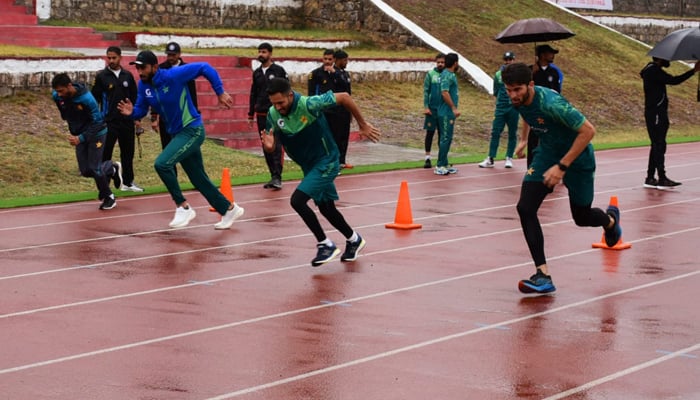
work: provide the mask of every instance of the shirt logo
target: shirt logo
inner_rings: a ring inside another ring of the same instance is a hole
[[[277,121],[277,125],[281,128],[283,129],[285,125],[285,123],[283,119],[284,118],[279,118]]]
[[[153,97],[150,87],[149,89],[148,87],[145,91],[146,96],[149,97]]]
[[[123,81],[122,84],[124,88],[129,87],[129,83],[127,81]]]

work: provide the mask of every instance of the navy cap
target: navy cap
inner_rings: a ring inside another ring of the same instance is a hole
[[[148,50],[144,50],[137,54],[136,60],[129,63],[131,65],[154,65],[159,64],[156,55],[152,51]]]
[[[508,51],[504,53],[503,58],[504,60],[511,59],[515,59],[515,53],[511,52],[512,51]]]
[[[551,53],[556,54],[560,52],[558,50],[553,48],[549,45],[547,44],[543,44],[545,45],[538,45],[536,48],[536,55],[539,55],[543,53]]]
[[[165,53],[168,54],[176,54],[181,53],[181,49],[179,44],[175,42],[171,42],[166,45]]]
[[[334,52],[334,58],[339,59],[343,59],[348,58],[348,53],[347,53],[343,50],[341,49]]]

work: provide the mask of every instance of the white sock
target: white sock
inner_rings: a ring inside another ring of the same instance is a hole
[[[329,247],[334,245],[334,243],[329,239],[327,238],[322,241],[318,243],[321,244],[322,244]]]
[[[356,242],[359,238],[359,236],[354,230],[353,233],[351,237],[347,239],[347,240],[351,242]]]

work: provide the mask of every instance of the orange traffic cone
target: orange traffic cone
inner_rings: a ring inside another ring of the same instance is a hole
[[[413,224],[412,214],[409,195],[407,182],[402,180],[400,190],[394,223],[389,223],[385,225],[386,228],[399,229],[417,229],[422,227],[422,224]]]
[[[233,203],[234,199],[231,185],[230,174],[229,168],[223,168],[222,177],[220,188],[220,192],[231,202]],[[215,212],[216,211],[213,207],[209,207],[211,212]]]
[[[593,243],[592,246],[594,248],[599,248],[617,250],[621,250],[628,249],[632,247],[631,243],[624,243],[621,236],[615,245],[611,247],[606,244],[605,239],[605,234],[603,234],[600,243]],[[617,196],[611,196],[609,204],[611,206],[618,207],[619,209]]]

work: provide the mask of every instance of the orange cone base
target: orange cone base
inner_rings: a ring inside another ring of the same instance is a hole
[[[385,223],[385,228],[390,229],[400,229],[405,230],[414,229],[418,229],[422,228],[422,224],[418,224],[412,223],[409,224],[405,223],[387,223],[386,225]]]
[[[222,179],[219,191],[231,202],[233,203],[234,201],[232,189],[230,179],[230,172],[228,168],[224,168],[222,172]],[[212,206],[209,209],[210,212],[217,212]]]
[[[621,250],[628,249],[632,247],[632,243],[624,243],[622,239],[622,237],[615,245],[611,247],[606,244],[604,234],[603,236],[600,243],[594,243],[592,244],[592,248],[598,248],[614,250]]]

